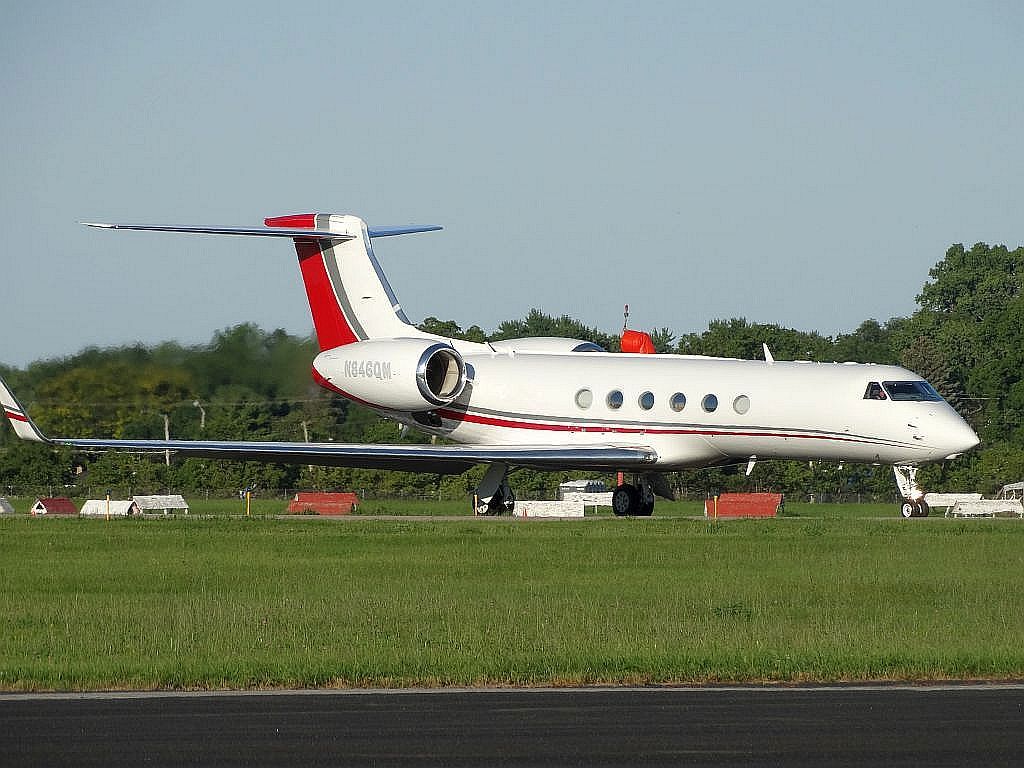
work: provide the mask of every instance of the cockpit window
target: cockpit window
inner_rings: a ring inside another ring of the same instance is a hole
[[[924,381],[904,381],[900,382],[883,382],[883,387],[893,401],[942,401],[943,399],[930,384]]]
[[[888,400],[887,396],[881,385],[877,382],[870,382],[867,387],[864,395],[864,399],[875,400]]]
[[[607,351],[603,347],[591,342],[583,342],[572,349],[573,352],[603,352]]]

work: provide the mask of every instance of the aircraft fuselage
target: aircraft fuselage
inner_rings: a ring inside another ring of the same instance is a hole
[[[415,414],[377,406],[378,410],[401,422],[462,443],[583,445],[594,444],[646,445],[656,450],[658,470],[710,465],[749,459],[813,459],[893,464],[917,464],[940,460],[971,448],[978,439],[959,415],[943,400],[866,399],[869,383],[925,381],[904,368],[870,364],[754,361],[690,356],[579,352],[559,354],[490,350],[487,346],[453,341],[465,361],[466,387],[453,403]],[[322,362],[317,371],[337,392],[348,393],[345,372]],[[372,396],[362,401],[374,408]]]

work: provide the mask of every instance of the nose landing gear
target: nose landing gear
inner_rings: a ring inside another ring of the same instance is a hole
[[[924,491],[916,482],[917,467],[909,465],[894,465],[893,469],[896,482],[903,499],[899,508],[901,516],[905,518],[920,517],[927,517],[930,510],[924,499]]]

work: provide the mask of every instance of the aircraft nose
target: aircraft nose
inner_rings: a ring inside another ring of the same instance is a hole
[[[961,454],[972,449],[980,443],[980,439],[971,427],[961,418],[957,416],[956,423],[949,425],[947,432],[947,439],[943,441],[948,454],[944,458],[950,459],[955,458]]]

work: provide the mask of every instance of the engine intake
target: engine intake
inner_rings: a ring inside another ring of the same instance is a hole
[[[450,404],[462,394],[466,384],[466,367],[461,355],[450,345],[428,339],[397,338],[356,342],[322,352],[314,361],[313,368],[328,387],[371,406],[403,412],[419,412]]]
[[[460,395],[465,385],[465,364],[460,354],[452,347],[439,343],[425,349],[420,358],[416,374],[418,387],[425,399],[437,405],[448,405]]]

